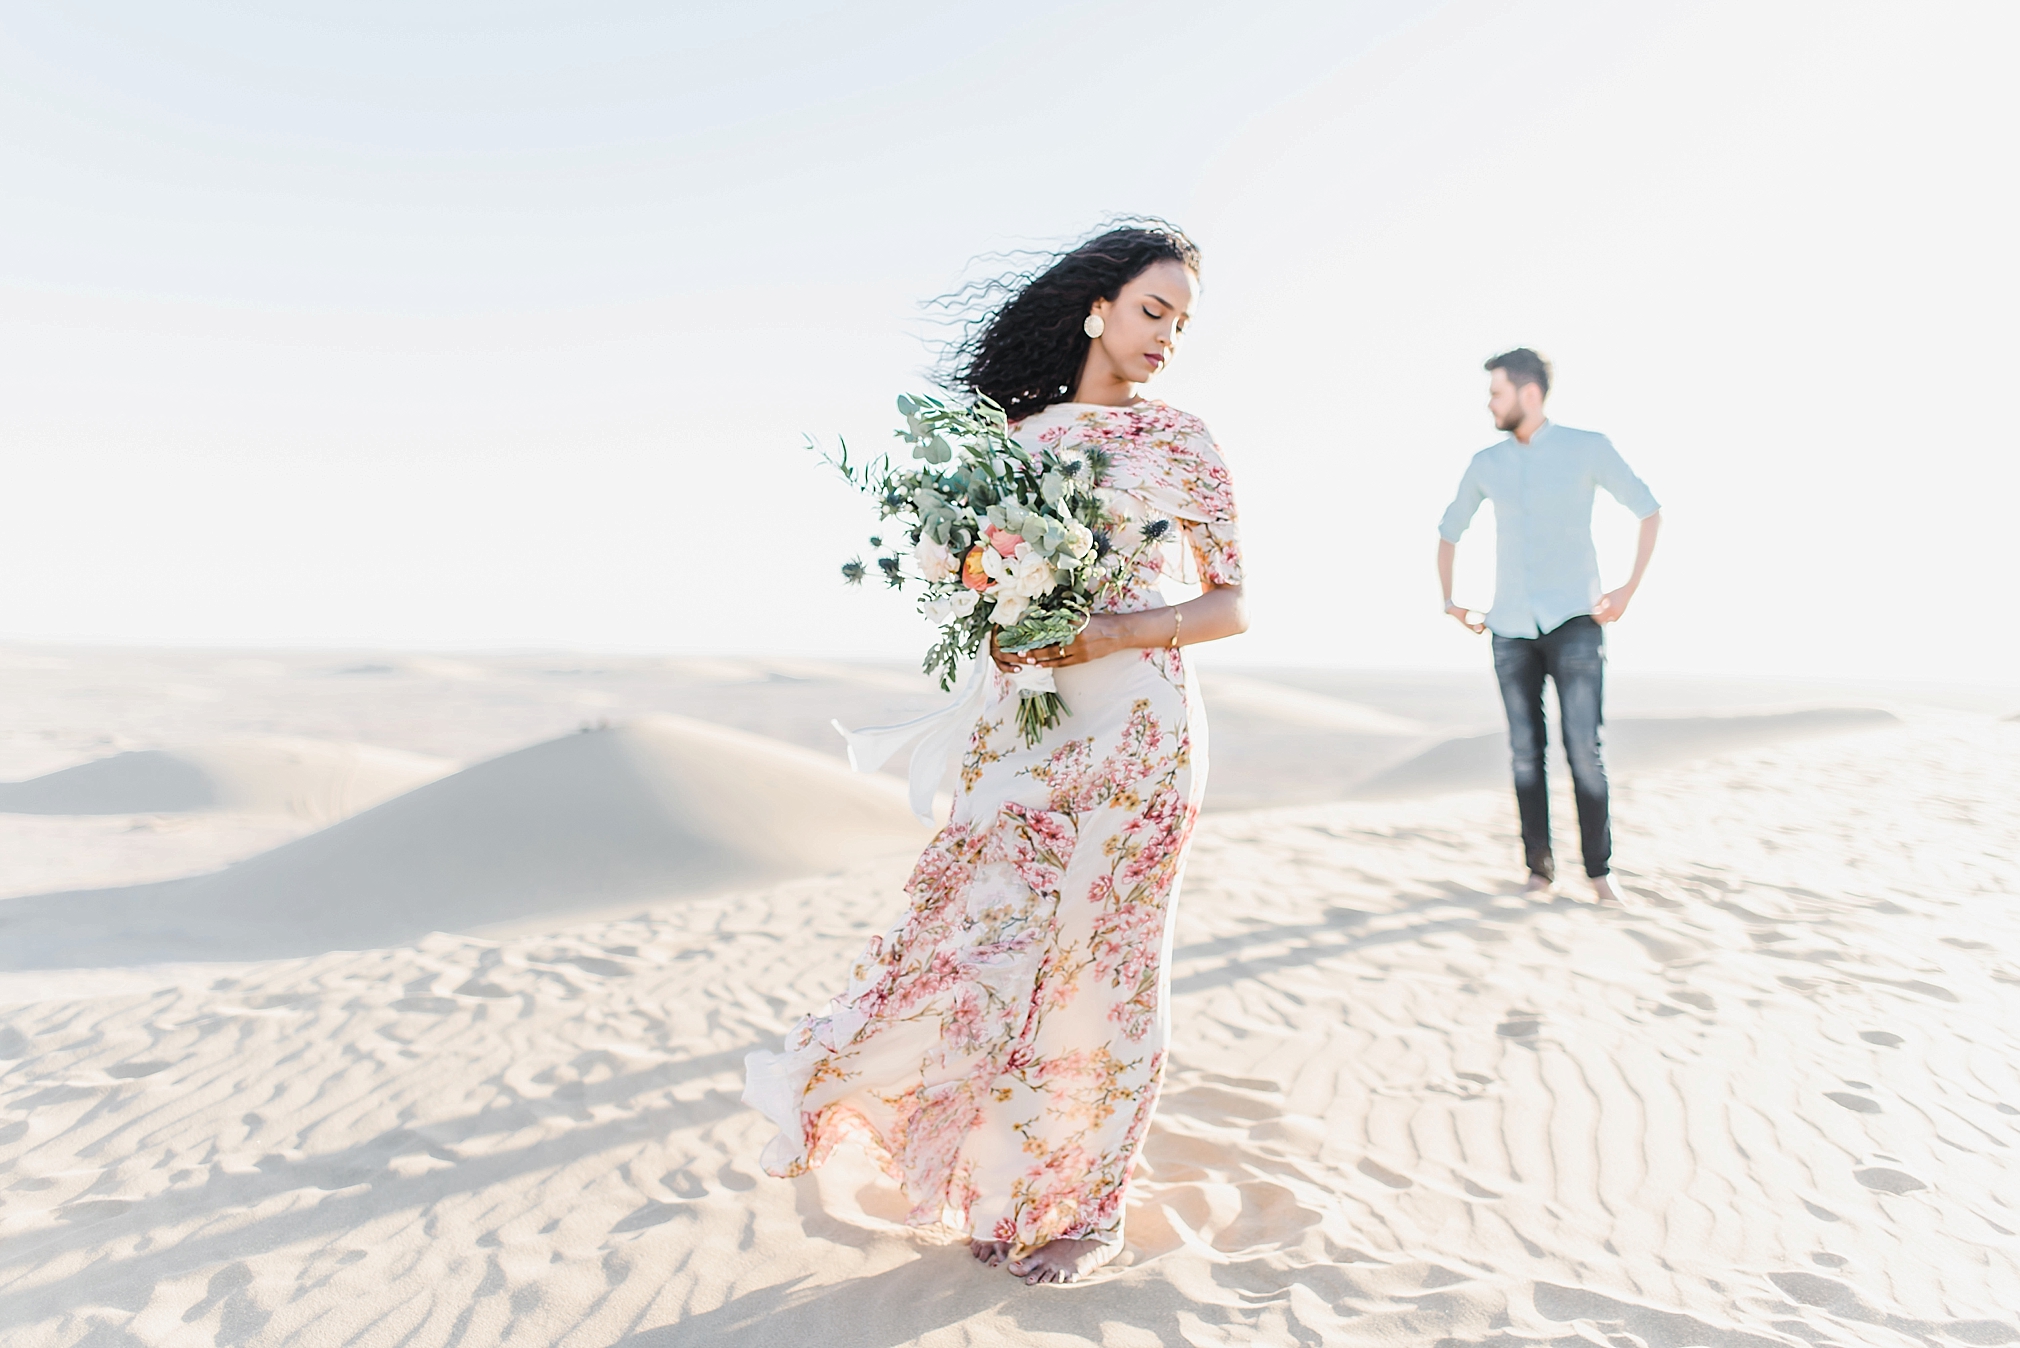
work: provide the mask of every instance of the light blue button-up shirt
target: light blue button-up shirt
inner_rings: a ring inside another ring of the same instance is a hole
[[[1660,509],[1648,487],[1632,472],[1604,434],[1561,427],[1546,420],[1526,446],[1512,436],[1475,454],[1439,527],[1440,538],[1456,545],[1484,499],[1494,503],[1497,535],[1496,599],[1485,621],[1492,631],[1505,637],[1535,638],[1592,609],[1602,592],[1590,521],[1596,487],[1601,487],[1641,519]]]

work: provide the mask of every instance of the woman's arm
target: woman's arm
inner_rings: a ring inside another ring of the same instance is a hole
[[[1243,586],[1204,583],[1204,594],[1186,603],[1129,613],[1095,614],[1074,642],[1064,647],[1041,648],[1018,654],[1006,654],[995,648],[992,636],[992,653],[998,667],[1008,672],[1024,665],[1071,666],[1097,659],[1121,650],[1157,648],[1175,644],[1183,646],[1238,635],[1249,628]]]

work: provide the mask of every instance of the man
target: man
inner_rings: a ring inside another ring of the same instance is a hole
[[[1572,776],[1586,873],[1600,903],[1618,902],[1609,880],[1611,845],[1607,780],[1600,750],[1605,625],[1621,618],[1646,572],[1660,525],[1659,505],[1603,434],[1560,427],[1543,416],[1552,367],[1534,351],[1521,347],[1488,360],[1490,412],[1497,428],[1510,436],[1474,456],[1441,523],[1437,565],[1447,613],[1476,633],[1492,629],[1495,666],[1510,727],[1513,773],[1529,877],[1525,892],[1547,892],[1554,880],[1545,761],[1547,741],[1542,689],[1546,676],[1556,684],[1563,738]],[[1483,499],[1494,503],[1498,539],[1495,601],[1483,622],[1452,600],[1455,548]],[[1602,594],[1590,524],[1594,493],[1600,486],[1641,520],[1636,558],[1626,585]]]

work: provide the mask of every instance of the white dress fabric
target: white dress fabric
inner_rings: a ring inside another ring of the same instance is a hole
[[[745,1099],[781,1127],[762,1162],[781,1177],[809,1170],[845,1137],[865,1144],[909,1195],[913,1223],[942,1223],[1024,1254],[1058,1238],[1120,1239],[1129,1175],[1155,1106],[1169,1039],[1167,991],[1173,908],[1207,773],[1205,725],[1196,683],[1181,650],[1130,650],[1056,672],[1068,715],[1030,747],[1015,726],[1015,689],[991,669],[982,713],[967,735],[951,818],[924,851],[907,886],[910,908],[856,959],[846,989],[823,1011],[799,1022],[781,1051],[749,1054]],[[1241,582],[1236,511],[1226,468],[1201,421],[1153,400],[1122,408],[1056,404],[1018,424],[1017,439],[1064,455],[1098,447],[1110,457],[1100,492],[1117,547],[1132,553],[1150,522],[1170,520],[1176,548],[1144,548],[1132,583],[1103,603],[1108,612],[1159,607],[1158,578],[1174,562],[1216,586]]]

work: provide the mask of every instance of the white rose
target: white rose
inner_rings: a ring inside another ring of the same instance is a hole
[[[1057,583],[1057,570],[1041,555],[1020,549],[1018,556],[1011,560],[1011,576],[1005,585],[1011,592],[1027,598],[1036,599],[1049,593]]]
[[[937,626],[944,626],[952,621],[965,618],[971,614],[980,597],[977,592],[963,588],[953,592],[926,600],[920,609],[928,619]]]
[[[1004,557],[994,546],[984,546],[982,553],[982,566],[985,573],[990,579],[1000,585],[1010,582],[1015,574],[1013,559]],[[1021,554],[1029,544],[1020,544],[1018,549]]]
[[[1031,602],[1030,598],[1023,595],[999,591],[990,619],[995,624],[1002,627],[1012,626],[1021,619]]]
[[[922,538],[913,551],[914,561],[922,577],[929,582],[942,582],[952,578],[956,570],[955,558],[947,547],[929,538]]]

